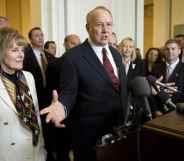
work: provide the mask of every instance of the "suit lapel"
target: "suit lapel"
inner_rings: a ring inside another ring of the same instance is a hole
[[[10,97],[1,79],[0,80],[0,98],[3,102],[7,104],[7,106],[1,108],[10,108],[13,109],[17,114],[17,111],[11,99],[10,98]]]
[[[173,72],[170,76],[168,80],[169,81],[174,81],[178,78],[176,77],[179,77],[179,72],[182,66],[180,62],[179,62],[177,66],[175,68]]]
[[[112,83],[108,75],[100,61],[91,47],[87,41],[87,39],[84,43],[85,50],[84,51],[83,58],[86,59],[87,62],[95,69],[97,73],[101,75],[101,77],[102,77],[110,83],[112,84]]]

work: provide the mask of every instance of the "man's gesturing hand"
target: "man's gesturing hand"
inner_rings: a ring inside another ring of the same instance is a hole
[[[63,104],[60,101],[59,103],[57,91],[55,90],[53,90],[52,99],[51,105],[45,108],[40,111],[41,115],[47,114],[46,119],[46,123],[47,123],[51,122],[55,124],[56,127],[64,127],[66,126],[62,123],[61,122],[65,119],[66,115],[65,117],[65,112]]]

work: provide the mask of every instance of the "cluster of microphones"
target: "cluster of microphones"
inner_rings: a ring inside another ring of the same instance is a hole
[[[173,102],[170,96],[166,91],[165,93],[165,89],[169,90],[173,92],[182,92],[159,81],[158,80],[157,78],[151,75],[147,77],[142,77],[140,76],[135,78],[130,82],[128,87],[130,92],[132,93],[132,95],[143,99],[145,104],[144,108],[146,108],[142,110],[146,111],[146,114],[150,121],[152,118],[152,114],[150,106],[147,98],[152,95],[152,92],[151,87],[152,87],[157,91],[157,95],[158,95],[161,101],[165,105],[165,111],[167,112],[177,109],[175,110],[179,113],[184,113],[184,103],[176,103],[178,104],[173,103]],[[122,138],[126,138],[126,124],[127,120],[125,118],[125,124],[121,125],[123,126],[117,127],[115,129],[115,135],[111,133],[103,136],[100,142],[100,145],[104,145],[111,144],[117,141],[117,140],[121,140]],[[156,88],[160,87],[159,88],[159,89]],[[128,117],[128,112],[127,115]]]

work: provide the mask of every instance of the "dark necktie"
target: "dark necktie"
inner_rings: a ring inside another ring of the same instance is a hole
[[[43,53],[41,53],[41,59],[42,67],[44,72],[44,74],[47,68],[48,63]]]
[[[107,73],[110,78],[112,82],[113,87],[117,89],[119,89],[119,80],[115,75],[112,65],[108,57],[107,56],[107,50],[104,48],[102,48],[103,59],[103,63],[104,67],[107,72]]]
[[[43,86],[46,87],[46,71],[48,64],[47,60],[44,54],[44,53],[39,54],[41,55],[41,63],[43,71],[42,70],[43,82]]]

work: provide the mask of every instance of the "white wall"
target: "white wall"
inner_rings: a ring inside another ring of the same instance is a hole
[[[86,14],[92,9],[99,5],[105,6],[111,10],[114,20],[114,27],[113,29],[116,33],[118,37],[118,41],[122,40],[125,37],[129,36],[135,39],[136,44],[139,48],[143,49],[143,36],[144,0],[51,0],[42,0],[42,24],[45,36],[45,40],[55,40],[58,45],[60,53],[57,55],[61,55],[64,51],[63,46],[63,40],[65,35],[69,34],[74,33],[79,35],[83,42],[88,36],[85,28],[86,20]]]

